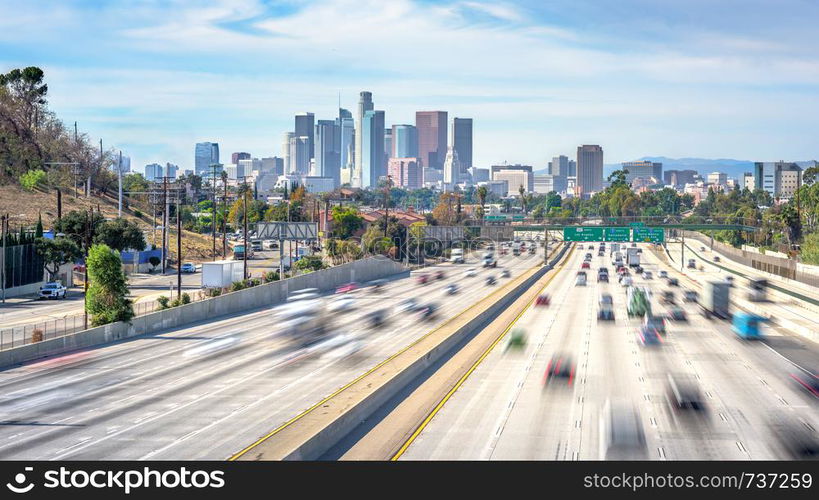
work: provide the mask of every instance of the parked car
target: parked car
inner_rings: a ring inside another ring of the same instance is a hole
[[[59,282],[49,282],[39,288],[38,295],[38,299],[46,298],[44,299],[54,298],[56,299],[65,298],[67,291],[66,287]]]
[[[196,271],[196,267],[194,263],[187,262],[182,265],[180,270],[184,273],[195,273]]]

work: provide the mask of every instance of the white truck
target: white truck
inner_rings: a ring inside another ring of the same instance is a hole
[[[452,263],[459,264],[465,263],[464,250],[461,248],[452,248],[450,256],[450,260]]]
[[[223,261],[205,262],[202,265],[202,287],[207,287],[220,288],[230,286],[233,282],[242,280],[243,276],[243,262],[238,260],[221,260]]]
[[[626,249],[626,264],[630,267],[635,267],[640,265],[640,256],[639,249],[635,247],[631,247]]]

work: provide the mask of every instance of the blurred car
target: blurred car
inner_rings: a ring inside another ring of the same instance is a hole
[[[587,282],[587,277],[585,272],[581,271],[577,273],[575,281],[575,286],[586,286]]]
[[[720,262],[720,257],[718,256],[714,256],[713,259],[714,262]]]
[[[350,282],[337,287],[335,293],[339,294],[344,293],[348,293],[358,289],[360,287],[359,283],[355,282]]]
[[[687,322],[687,316],[685,311],[682,307],[678,306],[674,306],[669,309],[669,318],[674,321]]]
[[[677,278],[669,278],[667,281],[667,285],[671,287],[675,287],[679,286],[679,282]]]
[[[546,306],[550,305],[550,296],[547,294],[540,294],[542,295],[538,295],[535,301],[535,305],[538,306]]]
[[[496,283],[496,278],[493,276],[488,276],[485,280],[485,284],[488,285],[495,285]]]
[[[609,276],[607,272],[600,272],[599,270],[597,280],[599,282],[604,282],[608,283],[609,281]]]
[[[646,325],[642,325],[638,330],[637,336],[640,343],[644,346],[654,346],[662,344],[662,341],[659,332],[654,328],[650,326]]]
[[[335,299],[330,301],[328,305],[328,310],[331,312],[346,312],[351,310],[354,308],[356,300],[352,295],[344,294]]]
[[[598,320],[614,321],[613,299],[611,294],[602,294],[599,301],[599,305]]]
[[[801,389],[806,391],[815,398],[819,398],[819,379],[816,374],[800,371],[791,372],[790,377]]]
[[[445,279],[446,276],[444,272],[445,271],[439,270],[435,272],[435,278],[436,280],[440,280]]]
[[[416,309],[422,319],[426,319],[427,320],[432,319],[437,316],[438,306],[434,303],[428,303],[419,305]]]
[[[526,343],[526,331],[521,328],[514,328],[510,333],[506,343],[504,347],[504,352],[512,348],[521,349],[525,347]]]
[[[629,287],[633,285],[633,281],[630,275],[625,275],[620,277],[620,284],[624,287]]]
[[[367,314],[366,319],[368,326],[373,327],[377,327],[381,326],[385,323],[387,318],[387,314],[385,309],[378,309]]]
[[[319,292],[320,292],[318,288],[305,288],[298,290],[294,291],[289,294],[287,300],[289,302],[301,300],[315,299],[319,297]]]
[[[647,327],[652,328],[657,331],[658,334],[662,335],[666,335],[666,328],[665,319],[661,316],[657,316],[649,314],[645,314],[643,318],[643,326]]]
[[[623,400],[606,400],[600,418],[599,430],[600,460],[647,460],[649,456],[643,427],[637,407]]]
[[[417,301],[413,298],[408,298],[398,303],[395,307],[395,313],[411,312],[415,311],[419,305]]]
[[[194,263],[188,262],[186,263],[185,263],[181,266],[180,271],[184,273],[195,273],[196,271],[196,267]]]
[[[449,295],[454,295],[458,293],[459,291],[459,287],[457,284],[453,283],[448,285],[444,288],[444,292]]]
[[[644,280],[652,280],[653,278],[653,274],[649,271],[643,271],[642,276]]]
[[[696,303],[698,300],[698,294],[696,291],[692,290],[685,290],[683,293],[683,301],[685,302]]]
[[[687,268],[694,269],[696,269],[696,260],[694,259],[688,259],[687,266]]]
[[[465,270],[464,275],[466,277],[473,277],[477,275],[477,273],[476,269],[472,268]]]
[[[819,459],[819,438],[816,431],[806,425],[795,417],[780,415],[773,420],[769,425],[773,434],[776,438],[781,450],[787,458],[798,460],[815,460]]]
[[[674,292],[670,290],[665,290],[667,291],[663,291],[659,298],[659,302],[662,304],[673,304],[675,303],[675,299]]]
[[[666,279],[668,278],[668,274],[667,271],[663,270],[659,270],[661,271],[658,271],[658,277],[661,279]]]
[[[634,272],[639,275],[640,274],[642,274],[644,270],[642,266],[638,265],[634,267]]]
[[[575,366],[572,357],[566,354],[559,353],[552,356],[549,362],[544,373],[543,382],[544,386],[558,380],[566,383],[572,385],[575,373]]]
[[[416,282],[423,285],[428,283],[431,277],[427,274],[421,274],[416,277]]]
[[[590,269],[590,262],[586,261],[584,261],[581,265],[581,269]]]
[[[370,293],[379,293],[383,291],[383,287],[386,285],[387,281],[383,279],[379,279],[372,281],[369,283],[370,287]]]
[[[706,410],[706,406],[698,384],[695,377],[690,375],[676,374],[668,374],[666,384],[666,396],[669,404],[673,410],[678,412],[687,410],[700,411]]]
[[[66,287],[59,282],[48,282],[40,287],[38,291],[38,299],[48,299],[52,298],[57,299],[65,298],[67,291]]]
[[[598,256],[601,257],[603,257],[605,254],[605,250],[599,250],[598,252]]]
[[[509,270],[505,269],[501,272],[501,277],[504,278],[508,278],[511,276],[511,272]]]
[[[735,278],[731,275],[727,275],[725,276],[725,280],[729,285],[729,286],[733,287],[734,279]]]
[[[578,244],[578,247],[576,248],[580,249],[584,249],[584,246],[582,244]]]

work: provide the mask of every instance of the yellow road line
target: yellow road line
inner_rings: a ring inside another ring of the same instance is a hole
[[[506,288],[502,287],[493,293],[457,314],[445,322],[376,365],[372,368],[350,382],[346,384],[299,414],[284,423],[242,450],[230,457],[227,461],[235,461],[257,446],[285,429],[318,408],[322,406],[328,401],[375,371],[435,333],[476,307],[483,301],[503,292]],[[552,257],[558,250],[559,245],[552,252],[549,257]]]
[[[436,406],[391,459],[391,461],[396,461],[402,456],[415,440],[424,430],[435,416],[443,407],[454,394],[477,368],[521,317],[531,306],[538,296],[534,296],[523,309],[510,323],[498,337],[483,353]],[[565,259],[564,258],[557,270],[542,287],[541,292],[545,290],[559,273],[568,261],[575,247],[572,247]]]

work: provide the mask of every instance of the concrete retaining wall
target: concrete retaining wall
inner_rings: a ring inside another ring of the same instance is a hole
[[[409,269],[384,257],[373,257],[328,269],[258,286],[134,318],[131,323],[114,323],[57,338],[6,350],[0,352],[0,368],[32,360],[141,335],[150,334],[196,322],[273,305],[284,301],[291,292],[307,288],[316,288],[323,292],[335,289],[338,285],[352,281],[365,282],[393,276],[409,276]]]

